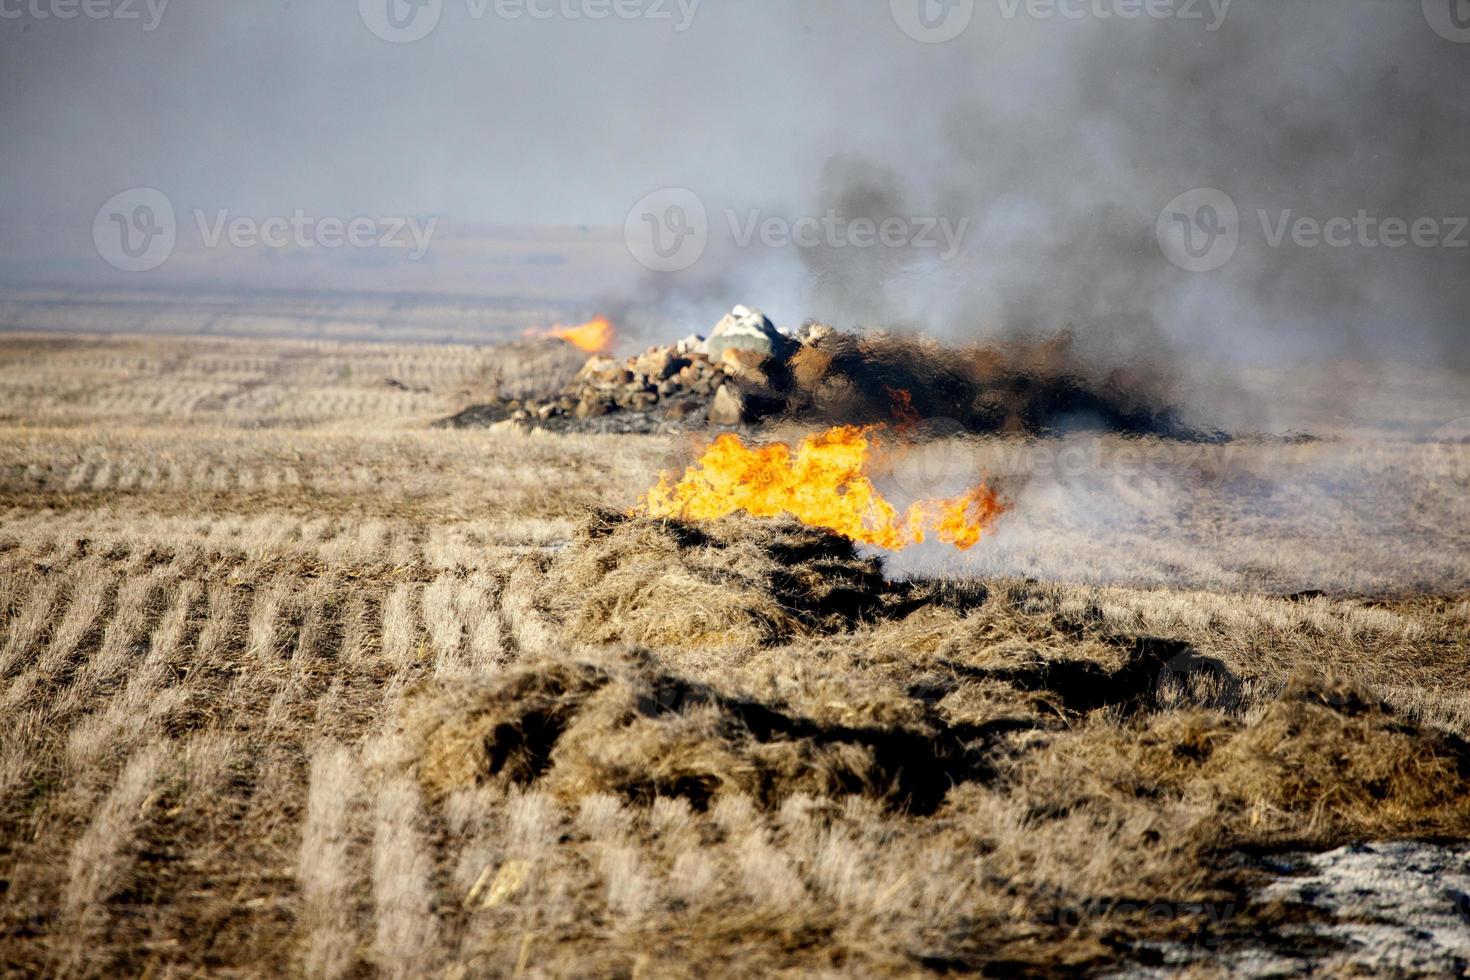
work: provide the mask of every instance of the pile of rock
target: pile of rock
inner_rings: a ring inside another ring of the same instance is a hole
[[[773,362],[783,362],[799,343],[776,329],[760,311],[737,305],[714,329],[707,340],[695,334],[671,346],[651,348],[625,360],[593,355],[563,389],[550,397],[503,398],[469,408],[443,422],[449,426],[538,427],[562,430],[617,432],[666,431],[708,425],[731,426],[755,422],[780,401],[763,395],[767,370]]]
[[[1186,426],[1168,397],[1169,373],[1139,363],[1117,371],[1088,363],[1073,351],[1070,335],[950,349],[927,337],[882,332],[848,333],[810,322],[793,336],[780,331],[758,310],[737,306],[718,323],[707,340],[694,335],[670,347],[655,347],[622,362],[601,356],[587,361],[571,381],[547,397],[504,398],[473,407],[444,422],[454,426],[497,425],[602,432],[678,431],[695,427],[753,425],[782,418],[812,424],[895,424],[911,432],[1035,433],[1072,431],[1082,428],[1216,442],[1227,436]]]

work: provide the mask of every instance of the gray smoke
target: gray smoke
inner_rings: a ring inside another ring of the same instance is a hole
[[[842,322],[905,323],[944,334],[1009,334],[1070,328],[1097,348],[1130,351],[1168,347],[1197,356],[1408,358],[1468,363],[1464,341],[1470,286],[1470,248],[1363,245],[1272,248],[1269,233],[1289,217],[1434,219],[1447,235],[1470,209],[1457,164],[1470,150],[1470,103],[1461,96],[1470,77],[1470,46],[1449,43],[1428,28],[1419,2],[1249,4],[1238,0],[1216,32],[1190,20],[994,21],[977,31],[981,13],[952,51],[936,53],[932,73],[900,82],[916,112],[938,121],[936,136],[922,144],[889,146],[824,169],[817,209],[835,206],[849,214],[941,214],[972,223],[963,255],[952,263],[925,264],[911,251],[881,261],[847,248],[805,251],[814,315]],[[1240,209],[1240,246],[1223,269],[1190,273],[1165,261],[1155,237],[1155,220],[1168,201],[1187,190],[1209,187],[1225,191]]]
[[[708,207],[712,243],[693,269],[650,275],[625,256],[620,304],[689,329],[704,328],[735,301],[760,305],[786,325],[811,317],[846,325],[904,325],[961,341],[1072,329],[1080,346],[1126,359],[1141,351],[1191,359],[1388,358],[1467,364],[1464,311],[1470,307],[1470,247],[1269,247],[1258,215],[1447,219],[1470,214],[1463,173],[1470,152],[1470,47],[1432,31],[1419,0],[1237,0],[1228,6],[1183,0],[1162,7],[1200,17],[1099,17],[1149,5],[1122,0],[1060,0],[1060,6],[977,0],[969,28],[945,44],[920,43],[900,30],[887,4],[703,2],[684,31],[678,4],[662,3],[670,19],[505,18],[470,0],[443,0],[442,23],[424,40],[394,45],[371,35],[353,3],[175,1],[150,32],[137,20],[0,18],[0,161],[8,192],[0,206],[0,252],[9,281],[90,275],[92,214],[104,199],[131,185],[163,188],[179,205],[252,214],[437,214],[442,227],[556,225],[620,228],[632,203],[660,186],[690,187]],[[935,248],[736,244],[731,229],[755,214],[789,221],[833,213],[840,219],[965,222],[957,253],[942,259]],[[1218,187],[1238,204],[1242,238],[1234,258],[1214,272],[1185,272],[1163,257],[1153,231],[1161,208],[1179,193]],[[419,289],[449,268],[436,252],[437,267],[412,270]]]

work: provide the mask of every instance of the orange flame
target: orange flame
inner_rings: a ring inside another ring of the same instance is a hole
[[[993,491],[983,484],[956,498],[918,501],[902,514],[878,492],[866,473],[875,427],[840,426],[806,437],[794,451],[784,442],[749,448],[733,432],[720,435],[674,485],[666,472],[639,501],[638,510],[646,515],[708,521],[741,511],[760,518],[788,514],[809,525],[829,529],[860,543],[896,550],[925,541],[926,528],[931,528],[938,539],[965,551],[974,546],[1006,508]]]
[[[568,326],[559,324],[546,328],[529,328],[523,332],[523,336],[534,337],[560,338],[588,353],[603,353],[611,348],[615,338],[615,329],[607,317],[599,315],[584,323]]]

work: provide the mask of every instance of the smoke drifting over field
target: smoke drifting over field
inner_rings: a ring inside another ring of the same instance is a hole
[[[1267,229],[1298,218],[1451,219],[1470,211],[1460,179],[1470,145],[1470,107],[1461,96],[1470,50],[1435,33],[1419,1],[1169,4],[1170,17],[1122,17],[1123,4],[976,3],[968,28],[941,45],[908,37],[886,4],[704,4],[671,18],[499,17],[495,8],[445,1],[438,29],[414,43],[389,44],[367,29],[355,5],[197,3],[168,8],[153,31],[125,21],[25,17],[0,23],[6,71],[1,162],[11,181],[4,226],[27,232],[6,242],[7,276],[92,274],[91,223],[97,204],[130,185],[162,188],[178,205],[263,218],[303,208],[316,215],[437,214],[445,230],[469,224],[621,226],[634,202],[658,187],[689,187],[707,206],[711,246],[693,268],[650,276],[628,260],[628,308],[658,307],[696,329],[738,300],[761,305],[783,325],[813,317],[841,325],[907,325],[960,341],[1074,329],[1080,350],[1127,362],[1136,352],[1265,358],[1287,355],[1465,361],[1461,312],[1470,304],[1470,247],[1270,244]],[[933,248],[735,244],[735,229],[766,218],[827,216],[948,220],[965,231],[952,258]],[[1223,190],[1240,209],[1240,247],[1223,269],[1192,274],[1166,261],[1153,234],[1158,213],[1174,196],[1203,186]],[[434,272],[417,269],[414,288],[433,288]],[[79,257],[71,265],[37,264],[56,255]]]
[[[915,80],[906,95],[940,120],[932,150],[880,146],[863,166],[847,160],[825,168],[820,203],[857,214],[932,213],[970,217],[973,229],[963,260],[937,270],[944,285],[926,289],[932,270],[921,265],[890,270],[855,265],[828,249],[807,256],[822,315],[1017,332],[1076,326],[1086,339],[1143,347],[1163,340],[1211,354],[1277,352],[1335,355],[1447,355],[1463,361],[1463,311],[1470,296],[1470,248],[1371,245],[1272,247],[1261,219],[1355,217],[1444,219],[1468,211],[1454,163],[1470,150],[1470,111],[1452,80],[1470,80],[1470,51],[1427,30],[1419,3],[1307,4],[1236,3],[1214,33],[1196,21],[1010,21],[975,29],[935,56],[936,75]],[[1155,219],[1171,197],[1195,188],[1219,188],[1240,208],[1240,245],[1231,261],[1215,273],[1189,273],[1165,261],[1155,240]],[[884,170],[876,165],[902,155],[930,162]]]

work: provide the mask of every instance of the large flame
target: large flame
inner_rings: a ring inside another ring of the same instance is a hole
[[[741,510],[755,517],[771,517],[787,514],[808,525],[830,529],[858,542],[896,550],[924,541],[928,529],[939,539],[965,551],[976,544],[1006,508],[993,491],[983,484],[955,498],[918,501],[901,513],[878,492],[866,472],[875,443],[875,427],[840,426],[806,437],[795,450],[783,442],[748,448],[734,433],[721,434],[675,484],[666,472],[640,500],[638,510],[650,516],[709,521]]]
[[[544,328],[529,328],[524,331],[524,336],[558,338],[567,341],[587,353],[603,353],[612,348],[615,337],[615,329],[607,317],[599,315],[584,323],[569,326],[559,324]]]

